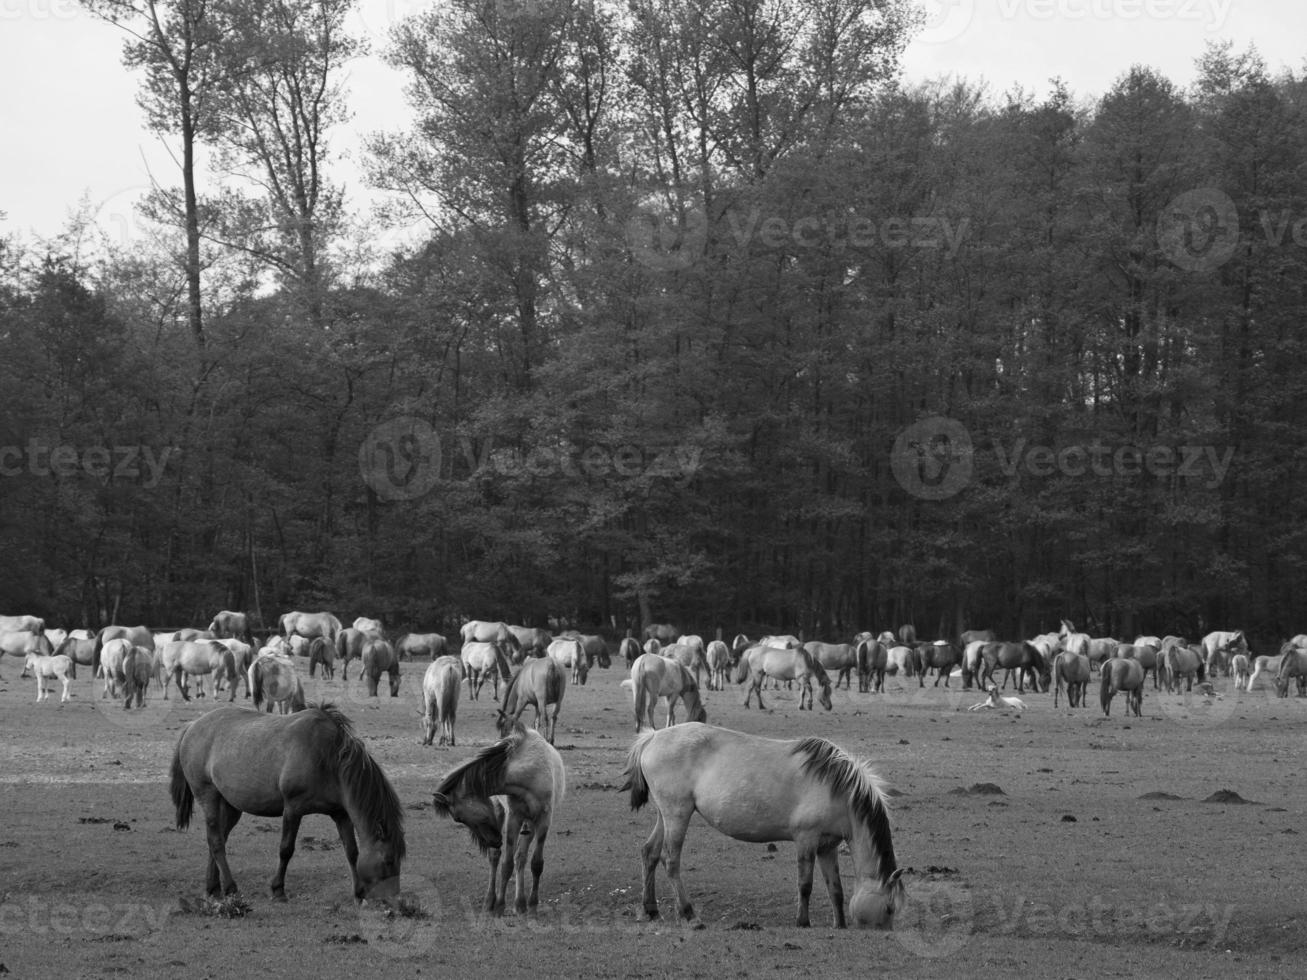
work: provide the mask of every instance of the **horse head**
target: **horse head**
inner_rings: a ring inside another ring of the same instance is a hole
[[[902,904],[905,898],[905,891],[901,879],[902,869],[895,869],[886,880],[878,885],[871,879],[864,879],[850,900],[849,913],[855,927],[882,930],[892,930],[894,913]]]

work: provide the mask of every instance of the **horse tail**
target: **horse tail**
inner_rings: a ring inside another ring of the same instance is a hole
[[[507,657],[503,652],[498,642],[492,642],[491,646],[494,652],[497,667],[503,680],[508,683],[512,676],[511,667]]]
[[[1100,700],[1100,705],[1105,712],[1108,710],[1112,695],[1112,671],[1109,666],[1109,664],[1105,662],[1101,671]]]
[[[620,790],[629,790],[631,810],[638,810],[648,803],[650,794],[647,780],[642,769],[642,755],[655,733],[650,732],[636,739],[629,753],[625,773],[627,780]]]
[[[192,816],[194,801],[194,795],[182,769],[180,754],[181,741],[180,738],[171,763],[170,780],[170,793],[175,807],[176,825],[180,830],[188,827]]]
[[[96,634],[92,655],[91,668],[93,677],[100,671],[101,665],[101,657],[104,640],[104,633],[109,627],[102,627]]]
[[[303,686],[297,675],[294,679],[294,685],[290,701],[290,712],[296,712],[306,710],[307,704]]]
[[[67,673],[70,678],[76,679],[76,671],[77,663],[75,657],[69,656],[69,665]]]
[[[222,663],[222,667],[226,672],[231,691],[230,702],[236,699],[237,690],[239,686],[239,675],[237,671],[235,657],[234,653],[228,648],[223,645]]]
[[[640,677],[631,679],[637,732],[643,726],[649,704],[649,694],[645,680],[644,672],[641,672]]]
[[[735,684],[742,684],[749,678],[750,668],[748,657],[742,655],[740,658],[736,667],[735,678]]]
[[[264,692],[263,671],[260,664],[252,664],[250,669],[251,685],[251,693],[253,701],[253,706],[256,710],[262,707],[264,699]]]

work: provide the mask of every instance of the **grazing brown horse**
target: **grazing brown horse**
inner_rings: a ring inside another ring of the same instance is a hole
[[[1054,657],[1051,669],[1055,692],[1054,706],[1057,707],[1059,697],[1065,684],[1067,700],[1071,708],[1083,706],[1085,691],[1090,678],[1091,668],[1088,656],[1063,651]]]
[[[389,674],[389,689],[392,697],[398,697],[400,681],[399,659],[392,645],[386,640],[375,634],[363,645],[361,656],[361,673],[365,682],[368,696],[378,697],[378,684],[382,673]]]
[[[983,664],[979,686],[986,689],[992,683],[994,671],[999,668],[1017,670],[1017,691],[1025,694],[1025,677],[1030,674],[1032,685],[1038,691],[1047,691],[1051,680],[1049,665],[1037,647],[1028,642],[986,642],[980,651]]]
[[[924,676],[932,669],[936,671],[936,678],[933,686],[938,687],[941,679],[944,681],[944,686],[949,688],[949,681],[952,670],[961,665],[961,655],[958,648],[944,641],[937,641],[933,643],[920,643],[915,648],[919,681],[919,687],[924,687]]]
[[[269,885],[274,898],[285,900],[285,870],[293,855],[302,817],[323,812],[334,820],[351,871],[355,900],[393,897],[399,894],[400,868],[405,852],[402,805],[388,779],[354,732],[350,721],[330,704],[287,715],[268,715],[238,707],[217,707],[193,721],[182,731],[171,763],[170,790],[179,830],[189,826],[197,799],[204,812],[209,852],[205,891],[212,897],[239,891],[227,862],[226,841],[243,813],[282,818],[279,865]]]
[[[528,705],[534,705],[536,710],[536,730],[541,732],[542,726],[548,730],[548,741],[552,746],[555,737],[557,718],[567,686],[567,673],[557,661],[551,658],[527,659],[508,683],[503,700],[503,706],[498,715],[498,726],[501,736],[506,736],[520,720],[520,716]],[[554,705],[552,717],[546,718],[549,704]]]

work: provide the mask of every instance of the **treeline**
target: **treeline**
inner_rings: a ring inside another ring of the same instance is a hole
[[[267,0],[231,8],[174,0],[133,58],[160,132],[194,141],[230,171],[260,176],[240,194],[211,174],[150,197],[159,240],[89,258],[71,236],[39,248],[9,240],[0,256],[1,603],[63,623],[196,623],[223,607],[274,615],[296,607],[381,616],[388,625],[442,627],[467,616],[619,628],[667,619],[701,631],[773,628],[827,638],[914,622],[923,637],[979,626],[1030,636],[1066,617],[1095,635],[1242,628],[1262,644],[1303,630],[1305,374],[1307,86],[1298,74],[1271,75],[1255,54],[1210,47],[1187,91],[1144,67],[1129,68],[1101,98],[1078,101],[1057,81],[1046,95],[994,94],[965,80],[903,86],[896,62],[914,27],[906,4],[866,0],[449,1],[398,26],[387,55],[409,75],[416,125],[363,146],[376,186],[395,191],[394,218],[429,222],[421,247],[366,265],[331,174],[330,137],[347,104],[336,83],[350,55],[343,0]],[[160,52],[185,36],[205,70],[186,88]]]

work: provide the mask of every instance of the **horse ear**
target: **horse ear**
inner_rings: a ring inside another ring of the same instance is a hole
[[[887,884],[892,885],[899,881],[903,873],[903,868],[896,868],[891,874],[887,880]]]

